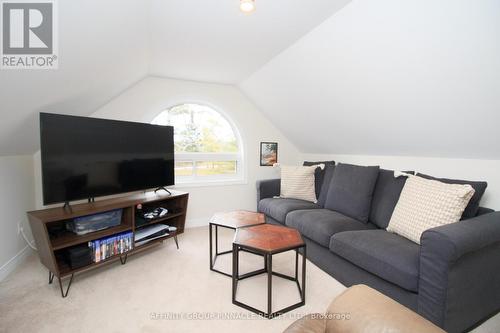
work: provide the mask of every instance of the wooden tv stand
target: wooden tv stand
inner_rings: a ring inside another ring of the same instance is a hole
[[[125,264],[128,256],[149,248],[173,237],[177,244],[177,235],[182,234],[184,230],[189,193],[172,191],[172,195],[161,193],[145,193],[75,205],[65,208],[61,207],[32,211],[27,213],[40,260],[49,269],[49,285],[53,280],[55,275],[58,279],[62,297],[66,297],[74,277],[76,273],[93,269],[120,259],[121,263]],[[73,246],[84,244],[90,241],[112,236],[124,232],[130,231],[135,235],[136,230],[156,223],[163,223],[176,227],[177,231],[134,248],[125,253],[113,256],[107,259],[74,269],[69,266],[64,257],[64,250]],[[122,219],[120,225],[79,236],[73,232],[64,230],[65,223],[77,217],[85,216],[110,211],[117,209],[123,209]],[[149,207],[163,207],[169,210],[166,216],[156,219],[145,225],[136,226],[135,212],[137,204],[142,204],[144,208]],[[63,290],[62,278],[70,278],[66,291]],[[55,227],[60,230],[57,234],[48,232]]]

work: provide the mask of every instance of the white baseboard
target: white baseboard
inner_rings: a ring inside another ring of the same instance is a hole
[[[186,220],[185,228],[193,228],[205,226],[208,226],[210,218],[197,218],[195,219],[190,219]]]
[[[20,251],[12,258],[0,267],[0,281],[4,280],[7,276],[19,266],[26,258],[32,252],[28,245],[26,246]]]

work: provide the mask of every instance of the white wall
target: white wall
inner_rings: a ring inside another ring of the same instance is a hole
[[[150,0],[73,0],[71,1],[55,1],[58,14],[59,66],[58,70],[0,70],[0,99],[1,111],[0,132],[0,155],[8,155],[33,154],[39,147],[38,112],[62,113],[86,116],[147,75],[149,52],[148,43]]]
[[[470,180],[480,180],[488,182],[488,187],[480,205],[500,211],[500,160],[494,160],[455,159],[439,158],[412,157],[394,156],[345,155],[339,154],[304,154],[303,158],[307,160],[335,160],[336,162],[347,163],[362,165],[378,165],[383,168],[395,170],[412,170],[437,177]]]
[[[211,84],[152,77],[148,77],[132,87],[95,112],[92,116],[101,118],[145,122],[150,122],[158,114],[171,106],[184,102],[196,102],[208,104],[220,110],[230,118],[239,130],[243,140],[245,156],[246,179],[244,183],[235,185],[188,187],[180,187],[176,189],[190,192],[190,197],[187,222],[190,226],[205,224],[214,212],[238,209],[256,209],[256,188],[255,183],[257,179],[271,178],[279,176],[278,170],[268,167],[259,167],[259,146],[261,141],[274,141],[279,143],[279,162],[287,164],[300,163],[300,154],[295,148],[260,112],[236,87],[228,85]],[[37,206],[42,208],[39,153],[35,157]]]
[[[332,153],[366,155],[415,156],[484,159],[500,159],[500,52],[500,0],[354,0],[272,60],[241,84],[241,88],[283,133],[302,151],[313,153]]]
[[[35,209],[33,156],[12,156],[0,157],[0,210],[2,214],[0,221],[0,281],[4,278],[29,251],[27,244],[18,233],[18,223],[23,223],[23,228],[27,231],[26,234],[30,237],[29,225],[27,222],[26,212]]]

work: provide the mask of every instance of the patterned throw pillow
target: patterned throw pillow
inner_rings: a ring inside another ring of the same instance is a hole
[[[405,184],[386,231],[398,234],[420,245],[420,239],[421,235],[425,230],[447,224],[458,222],[474,193],[474,189],[470,185],[448,184],[439,181],[426,179],[416,176],[410,175]]]
[[[322,164],[313,166],[285,166],[277,164],[274,166],[279,166],[281,169],[281,183],[280,185],[281,189],[280,198],[290,198],[299,199],[316,203],[317,201],[315,189],[315,171],[318,167],[322,168],[326,167]]]

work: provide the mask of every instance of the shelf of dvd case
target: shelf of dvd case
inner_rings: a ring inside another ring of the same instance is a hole
[[[58,278],[62,297],[66,297],[74,275],[81,272],[87,271],[118,260],[125,264],[130,256],[183,233],[184,229],[189,195],[184,192],[172,191],[172,194],[158,193],[139,193],[128,196],[101,200],[94,202],[75,204],[68,207],[56,207],[35,211],[28,212],[31,230],[38,249],[38,255],[41,262],[49,270],[49,284],[51,284],[54,278]],[[139,246],[135,246],[134,235],[143,229],[141,223],[137,220],[139,207],[145,210],[161,207],[169,211],[168,215],[150,222],[149,225],[156,225],[161,222],[167,222],[169,226],[175,227],[176,231],[152,240]],[[122,218],[119,225],[81,235],[71,232],[67,227],[67,223],[77,218],[113,211],[118,209],[123,209]],[[65,293],[63,290],[62,278],[69,280]],[[130,241],[124,241],[122,237],[128,234]],[[89,251],[86,258],[85,248]]]

